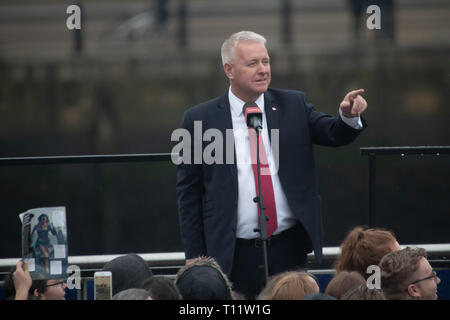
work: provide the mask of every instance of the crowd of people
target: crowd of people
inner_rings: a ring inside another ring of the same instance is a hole
[[[426,251],[422,248],[400,247],[394,234],[387,230],[377,228],[365,229],[358,226],[351,230],[340,246],[341,252],[334,265],[336,272],[323,292],[321,292],[316,277],[306,270],[292,270],[279,273],[270,277],[265,286],[256,298],[258,300],[405,300],[416,299],[437,300],[437,288],[440,280],[428,261]],[[151,269],[141,257],[135,254],[128,254],[116,258],[105,264],[102,270],[112,272],[112,300],[245,300],[245,296],[233,289],[233,285],[214,258],[201,256],[190,261],[177,272],[174,279],[170,277],[153,275]],[[7,299],[26,300],[61,300],[65,298],[66,283],[60,279],[32,280],[26,263],[20,260],[10,273],[4,278],[4,291]],[[369,266],[377,266],[380,271],[380,288],[369,284],[372,273],[367,272]]]

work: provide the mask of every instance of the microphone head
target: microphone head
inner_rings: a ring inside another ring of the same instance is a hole
[[[254,102],[253,101],[249,101],[244,104],[243,109],[244,114],[245,114],[247,109],[250,108],[257,108],[259,109],[258,105]]]
[[[245,118],[245,119],[247,126],[252,127],[256,129],[256,127],[261,127],[262,119],[262,113],[260,109],[256,103],[252,101],[248,102],[246,102],[243,107],[243,111]]]

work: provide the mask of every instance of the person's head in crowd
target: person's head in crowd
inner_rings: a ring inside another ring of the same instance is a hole
[[[183,267],[179,270],[176,276],[175,283],[184,300],[232,300],[232,285],[216,261],[216,260],[210,257],[199,257]]]
[[[112,294],[114,295],[121,291],[132,288],[140,288],[143,282],[147,279],[152,276],[152,272],[146,262],[139,256],[135,254],[127,254],[129,255],[120,256],[106,263],[102,270],[105,271],[110,271],[112,275]]]
[[[265,298],[269,300],[299,300],[305,295],[309,293],[319,293],[319,287],[314,277],[306,272],[300,271],[288,271],[290,272],[285,272],[272,283],[268,285],[272,288],[266,291]]]
[[[383,257],[379,265],[381,272],[381,287],[387,299],[392,300],[409,300],[413,299],[432,300],[437,300],[437,287],[441,281],[432,268],[427,259],[427,254],[424,248],[412,248],[408,247],[403,250],[392,252]]]
[[[24,261],[19,261],[4,278],[4,292],[7,300],[12,300],[16,299],[23,300],[27,299],[32,300],[65,300],[65,288],[67,287],[66,282],[62,279],[38,279],[32,280],[28,270],[28,266]],[[20,294],[20,297],[16,296]]]
[[[335,268],[337,272],[345,270],[348,271],[357,271],[366,279],[371,275],[367,273],[367,268],[371,265],[378,265],[382,257],[387,253],[401,249],[393,232],[379,228],[374,228],[366,229],[360,226],[357,226],[351,230],[343,241],[340,246],[341,252],[337,259]]]
[[[144,289],[138,288],[132,288],[124,290],[123,290],[115,294],[112,298],[112,300],[152,300],[152,299],[148,291]]]
[[[351,289],[360,285],[365,285],[366,281],[362,275],[358,272],[354,271],[340,271],[335,274],[328,284],[325,290],[325,294],[329,295],[339,300],[345,293]]]
[[[43,280],[37,279],[39,280],[33,280],[30,290],[30,293],[33,297],[33,299],[44,300],[65,300],[65,290],[67,286],[65,280],[61,279],[53,279]]]
[[[337,300],[335,297],[328,295],[324,293],[317,293],[313,294],[307,294],[302,297],[301,300]]]
[[[286,272],[281,272],[273,275],[269,277],[265,286],[261,291],[257,297],[256,299],[259,300],[269,300],[271,295],[272,295],[273,288],[280,278],[284,277],[289,271],[284,271]]]
[[[154,300],[181,300],[182,298],[180,293],[173,280],[163,276],[152,276],[144,281],[141,288],[147,290],[153,301]]]
[[[371,289],[365,284],[364,284],[353,288],[348,291],[342,296],[340,300],[386,300],[386,299],[382,291],[377,289]]]

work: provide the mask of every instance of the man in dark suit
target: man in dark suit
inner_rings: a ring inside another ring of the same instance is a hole
[[[269,88],[271,78],[270,61],[263,36],[249,31],[241,31],[228,38],[222,46],[222,60],[225,72],[230,81],[230,88],[224,95],[191,108],[183,115],[182,128],[195,139],[183,142],[182,156],[194,156],[178,166],[177,191],[181,234],[187,262],[198,256],[205,255],[215,257],[232,282],[235,290],[244,294],[249,298],[255,297],[261,290],[261,253],[258,228],[258,206],[252,201],[256,194],[256,185],[249,152],[250,145],[247,127],[242,110],[244,102],[255,102],[261,110],[263,129],[261,136],[270,170],[270,196],[274,201],[275,214],[276,225],[268,243],[268,262],[270,275],[292,269],[305,267],[307,254],[313,250],[319,262],[322,255],[322,229],[321,202],[318,192],[312,144],[335,146],[350,144],[366,126],[360,115],[368,106],[362,95],[363,89],[350,92],[346,95],[339,108],[340,116],[336,118],[316,111],[312,105],[307,103],[304,92]],[[210,143],[218,148],[211,153],[217,162],[199,160],[211,151]],[[223,139],[216,136],[211,143],[211,133],[221,133]]]

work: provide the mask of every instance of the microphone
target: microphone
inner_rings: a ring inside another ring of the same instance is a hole
[[[246,123],[248,127],[251,127],[258,131],[262,130],[262,113],[260,109],[256,103],[254,102],[246,102],[243,107],[243,111],[245,118]]]

